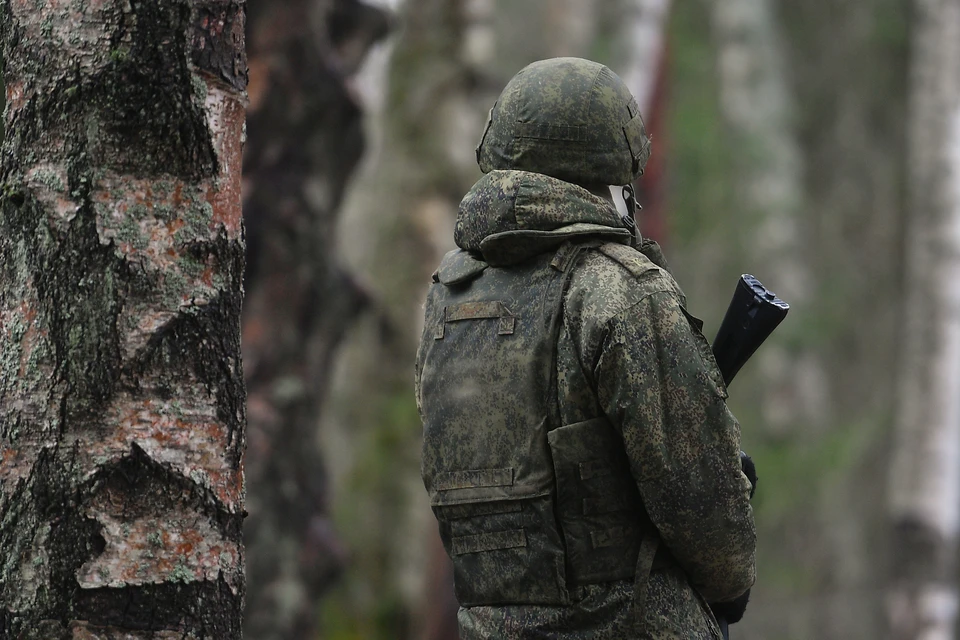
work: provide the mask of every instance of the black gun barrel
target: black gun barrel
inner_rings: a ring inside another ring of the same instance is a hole
[[[751,275],[745,273],[739,280],[734,294],[713,344],[713,351],[724,380],[729,385],[740,369],[785,317],[789,309],[789,305],[763,286],[758,279]]]

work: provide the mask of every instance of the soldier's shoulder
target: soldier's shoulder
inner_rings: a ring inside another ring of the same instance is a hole
[[[669,271],[658,265],[640,251],[628,245],[611,242],[588,248],[580,266],[577,280],[599,295],[605,295],[622,289],[631,304],[644,297],[661,292],[680,294],[679,288]]]
[[[589,337],[603,331],[608,322],[652,295],[665,292],[682,301],[682,293],[669,272],[656,264],[641,252],[626,245],[611,243],[585,247],[577,263],[565,299],[565,321],[575,334]]]

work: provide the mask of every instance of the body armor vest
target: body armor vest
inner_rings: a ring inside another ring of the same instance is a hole
[[[447,255],[436,275],[426,303],[425,326],[418,357],[419,395],[423,424],[422,474],[447,552],[453,560],[456,593],[461,606],[504,604],[567,604],[576,598],[575,586],[633,577],[642,542],[653,530],[640,501],[619,434],[603,416],[575,424],[561,425],[557,397],[556,347],[561,324],[562,300],[581,247],[568,243],[555,252],[544,253],[516,266],[491,267],[458,250]]]

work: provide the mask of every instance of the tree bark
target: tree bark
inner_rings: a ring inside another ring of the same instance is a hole
[[[119,0],[35,3],[7,0],[0,4],[7,98],[0,212],[0,637],[32,639],[239,639],[244,580],[242,551],[244,411],[239,335],[243,246],[240,209],[240,179],[246,73],[243,0]]]
[[[896,441],[890,482],[893,537],[893,583],[888,603],[893,639],[951,640],[955,635],[957,608],[957,547],[960,522],[960,374],[960,126],[960,3],[955,0],[918,0],[914,3],[913,50],[909,121],[909,223],[907,227],[906,280],[899,404],[896,422]]]
[[[250,257],[246,278],[248,301],[244,309],[243,343],[250,412],[248,465],[249,509],[245,538],[249,552],[245,633],[254,640],[315,638],[320,597],[335,581],[348,558],[330,520],[326,463],[318,440],[317,423],[326,399],[333,357],[344,335],[368,304],[367,296],[340,262],[334,236],[343,192],[364,151],[363,110],[351,79],[372,45],[387,34],[388,14],[354,0],[288,0],[251,3],[251,82],[250,137],[245,169],[246,189],[245,209]]]

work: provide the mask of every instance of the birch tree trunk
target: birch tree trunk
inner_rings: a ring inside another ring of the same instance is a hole
[[[354,0],[291,0],[251,3],[251,81],[250,138],[245,170],[247,184],[245,206],[250,258],[246,280],[248,295],[243,324],[244,354],[250,411],[250,447],[247,467],[250,515],[246,528],[249,585],[244,630],[252,640],[315,639],[321,595],[336,581],[346,560],[344,547],[330,522],[326,460],[318,440],[318,418],[325,403],[333,359],[342,338],[368,304],[367,296],[340,262],[334,238],[344,190],[365,149],[363,108],[352,85],[354,74],[372,45],[387,34],[387,13]]]
[[[652,108],[656,85],[666,53],[666,30],[671,4],[671,0],[618,0],[621,9],[617,17],[620,27],[619,44],[614,53],[615,60],[610,62],[629,88],[637,100],[642,115],[646,118]]]
[[[960,520],[960,298],[960,66],[960,3],[955,0],[918,0],[914,2],[913,51],[909,121],[909,194],[906,266],[907,294],[905,298],[899,404],[890,488],[893,535],[893,583],[889,599],[890,619],[894,640],[953,640],[957,613],[957,549]]]
[[[7,102],[0,211],[0,635],[5,638],[115,640],[148,638],[239,639],[244,585],[242,552],[244,405],[239,336],[243,247],[240,207],[240,170],[246,70],[243,0],[128,0],[32,2],[4,0],[0,5]]]
[[[789,495],[789,485],[815,478],[814,490],[787,512],[779,526],[790,532],[774,558],[766,559],[765,566],[781,564],[780,571],[768,570],[770,588],[757,592],[762,606],[757,633],[774,633],[792,620],[800,637],[859,639],[888,637],[885,595],[888,565],[876,561],[888,552],[887,480],[893,449],[891,439],[896,403],[899,346],[902,328],[898,320],[903,292],[903,231],[906,227],[907,121],[910,3],[903,0],[878,0],[869,3],[823,0],[801,3],[778,0],[776,13],[789,55],[788,76],[796,102],[794,129],[803,152],[806,195],[798,220],[802,225],[807,265],[816,286],[809,312],[787,320],[785,337],[818,354],[830,394],[826,428],[795,430],[788,443],[793,461],[808,457],[774,492]],[[779,605],[785,593],[771,584],[793,564],[812,582],[808,594]],[[807,549],[801,561],[795,548]]]
[[[754,229],[746,253],[753,259],[749,269],[795,308],[792,321],[805,313],[814,297],[810,269],[805,262],[803,229],[799,223],[803,203],[802,156],[792,127],[791,105],[795,103],[787,77],[782,35],[774,17],[771,0],[728,0],[712,3],[712,26],[717,48],[721,111],[732,146],[729,152],[734,164],[736,201]],[[760,398],[766,429],[783,432],[797,425],[822,425],[826,417],[827,391],[822,366],[811,352],[791,353],[783,347],[781,330],[758,355],[764,373]]]

